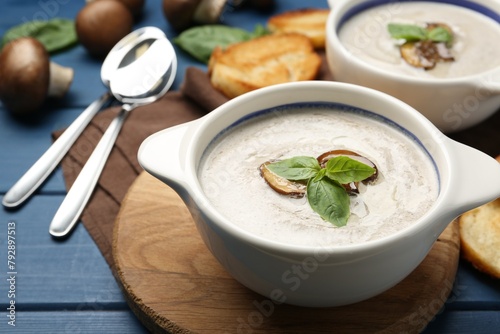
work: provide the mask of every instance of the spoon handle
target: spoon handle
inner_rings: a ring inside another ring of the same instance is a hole
[[[89,105],[73,122],[64,132],[49,148],[32,166],[8,191],[3,198],[2,204],[6,207],[12,208],[21,204],[36,190],[58,165],[61,160],[98,111],[106,104],[111,101],[112,97],[111,93],[106,93]]]
[[[133,106],[125,104],[117,115],[112,121],[79,174],[55,215],[49,227],[49,233],[55,237],[65,237],[72,229],[78,220],[83,210],[91,196],[110,153],[112,149],[126,117]]]

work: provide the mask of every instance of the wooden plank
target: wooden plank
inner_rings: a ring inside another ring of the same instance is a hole
[[[480,272],[474,268],[468,263],[461,259],[454,287],[447,303],[446,307],[453,309],[482,310],[492,308],[500,310],[500,289],[498,289],[498,280],[492,278]]]
[[[36,196],[25,205],[21,210],[13,211],[0,210],[0,275],[3,282],[8,271],[6,265],[7,254],[6,239],[8,222],[15,222],[17,287],[16,301],[20,304],[43,304],[56,303],[91,304],[124,303],[124,298],[107,264],[83,225],[78,225],[70,238],[62,241],[55,240],[49,235],[48,228],[51,220],[59,204],[63,201],[63,196]],[[5,305],[8,301],[7,292],[0,290],[0,304]]]
[[[103,311],[94,310],[80,311],[58,311],[34,312],[20,310],[16,315],[16,327],[13,328],[7,324],[8,319],[6,311],[0,312],[0,333],[93,333],[106,333],[139,334],[148,332],[131,312],[127,310]],[[439,315],[431,321],[422,334],[490,334],[500,327],[500,311],[454,311]]]
[[[51,133],[56,130],[66,127],[75,119],[82,110],[79,108],[67,108],[59,110],[57,113],[50,113],[41,118],[37,124],[24,123],[17,120],[10,116],[7,111],[0,107],[0,156],[2,177],[0,177],[0,193],[5,193],[38,159],[50,146],[52,142]],[[47,181],[41,189],[44,191],[65,191],[64,183],[60,169]]]
[[[101,311],[97,310],[83,311],[76,311],[64,310],[66,311],[36,312],[30,312],[20,311],[16,330],[26,332],[30,329],[40,333],[66,333],[72,330],[76,330],[81,333],[135,333],[139,334],[148,332],[131,312],[126,310],[118,311]],[[422,334],[492,334],[500,325],[500,312],[496,311],[454,311],[439,315],[431,321]],[[4,311],[0,316],[3,319],[7,319],[7,315]],[[2,332],[2,328],[5,324],[0,324],[0,332]]]
[[[493,311],[454,311],[441,314],[431,321],[422,334],[472,334],[485,334],[498,333],[498,329],[500,328],[500,312],[491,310]]]
[[[16,314],[15,327],[10,326],[7,312],[4,311],[0,312],[0,333],[106,333],[137,334],[147,333],[147,331],[130,311],[126,310],[103,311],[97,310],[69,311],[61,311],[35,312],[19,310]]]

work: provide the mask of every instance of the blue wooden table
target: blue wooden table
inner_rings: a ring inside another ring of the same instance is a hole
[[[147,332],[130,310],[110,270],[96,246],[83,226],[79,224],[69,239],[62,241],[53,240],[48,232],[49,224],[66,192],[60,167],[47,181],[34,197],[18,210],[0,210],[0,333],[143,333]],[[41,115],[36,121],[29,123],[14,120],[0,104],[0,195],[4,195],[9,188],[51,144],[51,133],[69,125],[85,107],[105,91],[100,79],[100,61],[89,56],[80,45],[68,51],[53,56],[52,60],[75,69],[75,76],[69,94],[61,101],[49,103],[40,111]],[[431,320],[425,333],[500,333],[500,283],[483,275],[461,261],[453,292],[445,305],[436,318]],[[84,4],[84,0],[0,0],[0,36],[11,26],[34,19],[47,19],[55,17],[74,18]],[[251,30],[259,23],[265,24],[268,15],[249,9],[227,11],[223,17],[223,23]],[[136,23],[136,28],[151,25],[160,28],[171,38],[176,35],[162,15],[160,0],[147,0],[143,18]],[[276,12],[307,6],[316,7],[326,7],[326,0],[304,1],[277,0]],[[179,67],[174,89],[179,87],[187,66],[197,66],[205,70],[204,65],[193,60],[178,49]],[[8,230],[15,230],[15,268],[8,268]],[[422,314],[428,313],[428,306],[422,305]]]

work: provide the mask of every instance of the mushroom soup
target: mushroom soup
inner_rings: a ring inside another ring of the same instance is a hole
[[[455,78],[480,73],[500,66],[500,49],[496,41],[500,40],[500,26],[497,15],[494,19],[474,10],[466,8],[465,2],[458,1],[457,4],[464,3],[464,7],[458,5],[435,2],[419,1],[395,2],[369,8],[347,19],[340,27],[338,33],[340,40],[348,51],[360,59],[378,68],[418,77],[433,78]],[[427,70],[409,65],[402,56],[402,52],[399,48],[404,41],[394,38],[388,31],[388,24],[397,24],[414,25],[420,27],[435,23],[447,25],[453,38],[443,48],[447,54],[452,57],[454,61],[441,61],[431,69]]]
[[[438,176],[432,160],[415,138],[387,120],[366,111],[335,104],[295,104],[261,112],[229,128],[217,136],[205,151],[198,169],[198,175],[203,191],[213,206],[232,223],[249,232],[268,239],[283,243],[306,246],[341,245],[355,244],[384,237],[406,228],[426,213],[438,196]],[[346,225],[339,227],[321,218],[308,202],[308,192],[302,197],[284,195],[272,189],[263,177],[259,167],[267,161],[281,160],[298,156],[318,157],[331,150],[350,150],[368,159],[377,166],[377,179],[366,184],[359,182],[358,194],[350,194],[350,215]]]

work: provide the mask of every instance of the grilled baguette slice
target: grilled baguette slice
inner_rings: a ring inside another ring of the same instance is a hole
[[[500,278],[500,198],[463,214],[458,218],[461,243],[461,249],[462,257],[471,263],[477,269],[495,278]],[[500,155],[496,158],[500,163]]]
[[[224,50],[217,48],[213,50],[208,66],[208,72],[212,85],[226,96],[232,98],[256,89],[280,83],[315,79],[321,65],[321,58],[314,50],[310,41],[306,36],[295,33],[288,33],[284,34],[273,34],[230,45]]]
[[[272,32],[277,33],[294,32],[303,34],[310,38],[315,49],[325,49],[326,22],[330,9],[306,8],[305,9],[301,9],[284,12],[273,16],[268,20],[267,25],[268,29]]]

